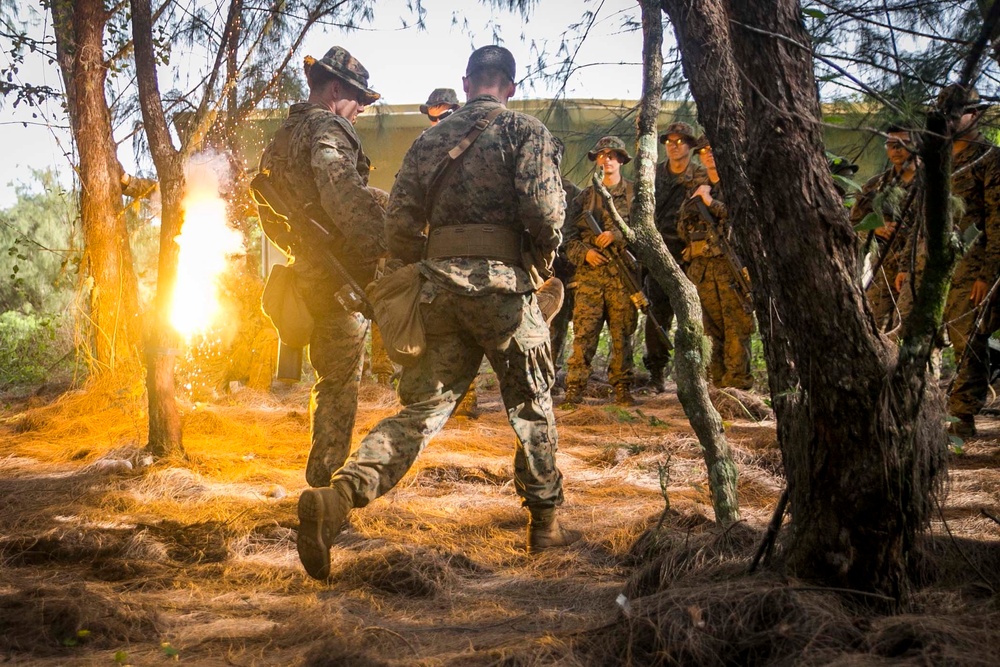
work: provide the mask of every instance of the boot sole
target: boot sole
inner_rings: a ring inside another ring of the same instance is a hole
[[[319,490],[305,490],[298,500],[298,510],[299,526],[296,544],[299,558],[309,576],[318,580],[326,580],[330,574],[330,545],[323,535],[323,529],[325,514],[325,507],[322,496]]]

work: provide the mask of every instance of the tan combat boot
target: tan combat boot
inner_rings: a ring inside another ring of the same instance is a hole
[[[628,385],[620,384],[622,385],[616,385],[614,389],[614,400],[617,405],[622,406],[635,406],[635,401],[630,392],[630,389]]]
[[[583,400],[583,386],[576,384],[567,384],[567,386],[563,404],[572,406],[579,405]]]
[[[560,310],[564,302],[565,291],[563,283],[557,278],[551,277],[540,286],[536,292],[536,298],[539,308],[543,315],[547,324],[550,324]]]
[[[471,419],[476,419],[480,414],[478,406],[478,393],[474,383],[469,389],[461,401],[456,407],[453,413],[453,416],[464,417]]]
[[[580,531],[563,528],[555,517],[555,508],[529,508],[530,516],[527,532],[527,553],[536,553],[550,548],[567,546],[581,539],[582,535]]]
[[[346,483],[336,481],[332,487],[305,490],[298,501],[298,516],[300,521],[297,539],[297,549],[300,560],[310,577],[320,580],[326,580],[330,574],[330,546],[341,530],[349,512],[353,507],[352,493]]]

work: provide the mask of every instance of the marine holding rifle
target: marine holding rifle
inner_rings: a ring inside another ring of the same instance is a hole
[[[704,135],[695,143],[694,150],[707,171],[707,181],[696,186],[691,195],[682,205],[678,218],[678,234],[685,245],[683,256],[687,264],[686,273],[697,289],[701,303],[704,329],[712,344],[712,354],[709,366],[709,379],[718,387],[730,387],[747,390],[753,387],[750,372],[750,338],[754,327],[745,286],[744,268],[728,247],[727,209],[722,199],[723,193],[711,148]]]
[[[573,317],[574,332],[572,353],[568,363],[565,403],[580,404],[591,372],[591,365],[597,349],[601,330],[607,320],[611,343],[607,377],[614,390],[615,402],[625,406],[635,404],[630,392],[633,379],[633,337],[638,321],[638,311],[618,267],[610,261],[609,250],[613,244],[622,244],[623,240],[602,197],[591,183],[577,198],[576,203],[581,214],[591,213],[604,231],[597,235],[580,215],[576,225],[579,236],[567,248],[570,259],[577,266],[575,301]],[[627,224],[634,193],[634,184],[621,175],[621,167],[632,160],[623,141],[617,137],[607,136],[599,140],[587,156],[602,170],[602,182],[609,192],[617,212]]]
[[[378,260],[387,254],[383,238],[384,214],[367,186],[370,164],[354,126],[358,114],[380,97],[368,87],[369,72],[346,49],[334,46],[320,60],[305,58],[305,72],[310,91],[308,102],[292,105],[289,115],[264,151],[260,166],[280,196],[297,214],[308,216],[322,223],[334,241],[329,244],[350,275],[363,286],[372,279]],[[332,471],[340,467],[350,451],[368,322],[362,314],[344,309],[335,296],[342,283],[310,257],[310,248],[304,248],[263,213],[261,223],[267,236],[291,258],[298,286],[315,324],[309,344],[310,360],[317,377],[310,399],[311,443],[305,478],[312,487],[329,486]]]

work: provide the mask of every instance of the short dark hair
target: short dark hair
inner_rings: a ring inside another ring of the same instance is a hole
[[[900,124],[896,123],[891,123],[886,127],[885,132],[886,134],[899,133],[908,133],[911,131],[909,129],[904,127]]]
[[[312,90],[316,90],[322,88],[332,81],[341,79],[321,66],[315,66],[315,60],[311,60],[307,59],[304,66],[308,87]]]
[[[475,50],[470,56],[467,64],[466,77],[480,83],[496,83],[495,79],[484,78],[487,73],[496,72],[513,82],[515,81],[516,71],[515,59],[509,49],[496,45],[488,45]]]

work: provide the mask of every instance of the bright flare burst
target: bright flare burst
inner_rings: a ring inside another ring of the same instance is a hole
[[[175,240],[179,246],[178,271],[172,299],[170,322],[181,335],[188,339],[211,328],[221,311],[218,295],[218,279],[227,268],[230,255],[244,252],[242,234],[227,225],[226,203],[218,194],[218,178],[208,165],[200,164],[188,170],[187,179],[189,190],[185,198],[185,214],[181,233]]]

